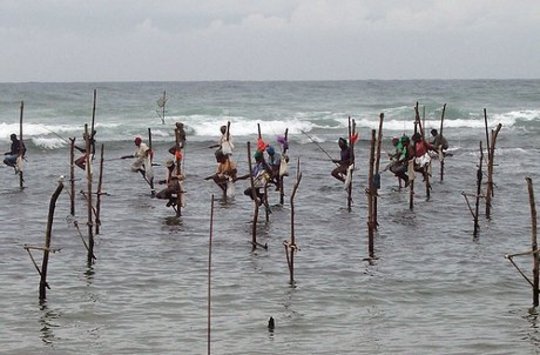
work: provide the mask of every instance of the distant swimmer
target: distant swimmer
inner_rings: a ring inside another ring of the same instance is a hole
[[[3,162],[7,165],[14,168],[16,173],[18,173],[20,164],[22,160],[25,156],[26,148],[23,142],[18,139],[16,134],[10,134],[11,143],[12,141],[10,151],[5,153],[6,157]]]
[[[345,183],[345,178],[347,174],[349,166],[351,166],[352,162],[352,152],[345,138],[339,138],[338,143],[340,150],[340,160],[331,160],[335,163],[339,165],[336,168],[332,170],[331,175],[340,181]]]

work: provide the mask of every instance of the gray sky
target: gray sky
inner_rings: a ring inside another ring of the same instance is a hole
[[[124,0],[0,0],[0,82],[41,81],[91,81],[266,80],[421,79],[430,78],[456,79],[479,78],[540,78],[540,0],[371,0]]]

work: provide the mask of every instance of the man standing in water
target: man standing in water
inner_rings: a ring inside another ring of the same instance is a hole
[[[340,137],[338,141],[338,145],[340,148],[340,160],[331,160],[338,165],[331,173],[332,176],[342,182],[345,182],[345,177],[347,173],[348,168],[352,163],[352,153],[350,148],[347,143],[346,139]]]
[[[11,146],[10,151],[5,153],[6,157],[4,160],[4,163],[9,166],[14,168],[16,173],[18,172],[18,167],[17,165],[19,156],[23,160],[26,150],[24,143],[17,139],[16,134],[10,134],[10,138],[12,142]]]

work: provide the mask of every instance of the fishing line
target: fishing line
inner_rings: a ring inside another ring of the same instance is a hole
[[[43,127],[51,133],[55,135],[59,138],[66,142],[66,143],[70,144],[70,142],[65,138],[61,136],[57,133],[51,130],[46,127]]]
[[[312,142],[324,153],[328,156],[330,160],[336,164],[338,166],[340,165],[334,161],[333,157],[317,142],[308,134],[305,131],[301,130],[300,130],[302,134],[306,135],[310,140]]]

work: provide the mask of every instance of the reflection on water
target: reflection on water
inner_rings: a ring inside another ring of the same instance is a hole
[[[40,338],[44,343],[52,345],[57,338],[54,333],[54,328],[58,328],[61,326],[53,322],[61,316],[55,311],[48,308],[44,301],[40,306],[40,310],[41,312],[39,320],[40,327]]]

